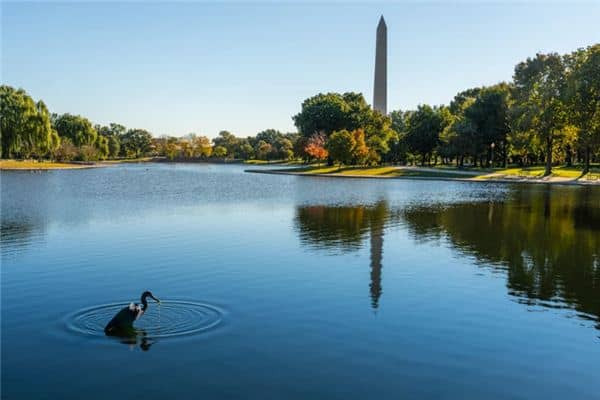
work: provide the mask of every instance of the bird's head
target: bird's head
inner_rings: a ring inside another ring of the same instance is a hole
[[[144,291],[141,297],[141,303],[143,304],[147,304],[147,300],[146,302],[147,297],[149,297],[156,301],[158,303],[160,303],[160,300],[153,295],[150,291]]]

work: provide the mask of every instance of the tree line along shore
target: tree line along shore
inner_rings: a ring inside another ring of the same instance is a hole
[[[600,43],[565,54],[538,54],[516,65],[512,81],[460,91],[448,105],[420,105],[414,110],[395,110],[386,116],[374,111],[360,93],[320,93],[303,101],[300,112],[292,117],[298,132],[285,133],[269,128],[245,139],[223,130],[213,139],[193,133],[178,137],[165,135],[157,137],[145,129],[129,128],[117,123],[99,125],[80,115],[51,113],[43,101],[35,101],[23,90],[4,85],[0,87],[1,157],[0,168],[9,169],[19,166],[58,168],[74,166],[73,162],[117,162],[154,156],[175,161],[205,161],[244,160],[257,163],[276,160],[326,164],[337,168],[370,170],[365,166],[419,165],[423,167],[492,170],[496,168],[542,171],[541,176],[577,171],[579,178],[595,172],[600,161]]]

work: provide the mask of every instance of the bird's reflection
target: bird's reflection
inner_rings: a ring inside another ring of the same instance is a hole
[[[139,345],[140,349],[143,351],[148,351],[152,345],[156,343],[156,340],[151,338],[148,334],[144,329],[134,328],[129,328],[127,329],[122,329],[106,335],[110,337],[123,344],[128,345],[130,349],[132,349]]]

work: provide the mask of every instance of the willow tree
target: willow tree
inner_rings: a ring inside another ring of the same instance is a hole
[[[91,122],[87,118],[77,115],[66,113],[56,117],[53,122],[55,128],[60,136],[69,138],[76,147],[87,146],[95,146],[98,135]]]
[[[16,89],[3,84],[0,88],[0,138],[3,158],[26,157],[33,155],[42,156],[58,147],[59,140],[50,123],[50,115],[43,101],[35,102],[23,89]]]

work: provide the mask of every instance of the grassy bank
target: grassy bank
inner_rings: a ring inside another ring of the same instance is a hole
[[[141,158],[127,159],[119,159],[109,160],[99,161],[98,164],[106,164],[110,165],[112,164],[131,163],[152,162],[160,160],[162,160],[162,158],[150,157],[139,157]]]
[[[401,168],[394,166],[372,167],[348,167],[326,166],[302,166],[304,167],[288,168],[276,170],[281,172],[311,175],[324,175],[347,176],[374,177],[386,178],[403,177],[430,177],[451,178],[459,176],[475,176],[474,174],[466,173],[459,175],[450,171],[441,170],[410,168]]]
[[[156,159],[152,157],[143,157],[145,158],[129,159],[109,160],[93,162],[56,162],[44,160],[22,160],[4,159],[0,160],[0,170],[43,170],[66,169],[79,169],[90,168],[113,165],[123,163],[128,163],[151,162]]]
[[[349,177],[392,178],[417,178],[466,180],[471,181],[495,181],[545,183],[563,183],[600,184],[600,171],[594,169],[583,177],[580,170],[572,167],[557,167],[553,169],[553,174],[549,177],[543,177],[544,167],[493,169],[461,169],[449,167],[416,167],[394,166],[368,167],[347,167],[312,165],[272,170],[247,170],[251,172],[259,172],[316,176]]]
[[[0,160],[0,170],[40,170],[63,169],[77,169],[94,167],[95,163],[67,163],[46,161],[28,160]]]
[[[499,176],[531,178],[542,178],[544,174],[545,168],[542,166],[537,166],[533,167],[528,167],[522,168],[516,167],[501,169],[488,170],[483,176],[494,174]],[[582,172],[581,168],[560,166],[558,167],[553,167],[551,177],[575,179],[578,178],[593,178],[600,173],[600,169],[596,168],[592,168],[591,172],[582,177]]]
[[[244,160],[243,162],[244,164],[255,165],[302,165],[305,163],[301,160],[269,160],[271,161],[264,160],[260,160],[253,159],[249,160]]]

